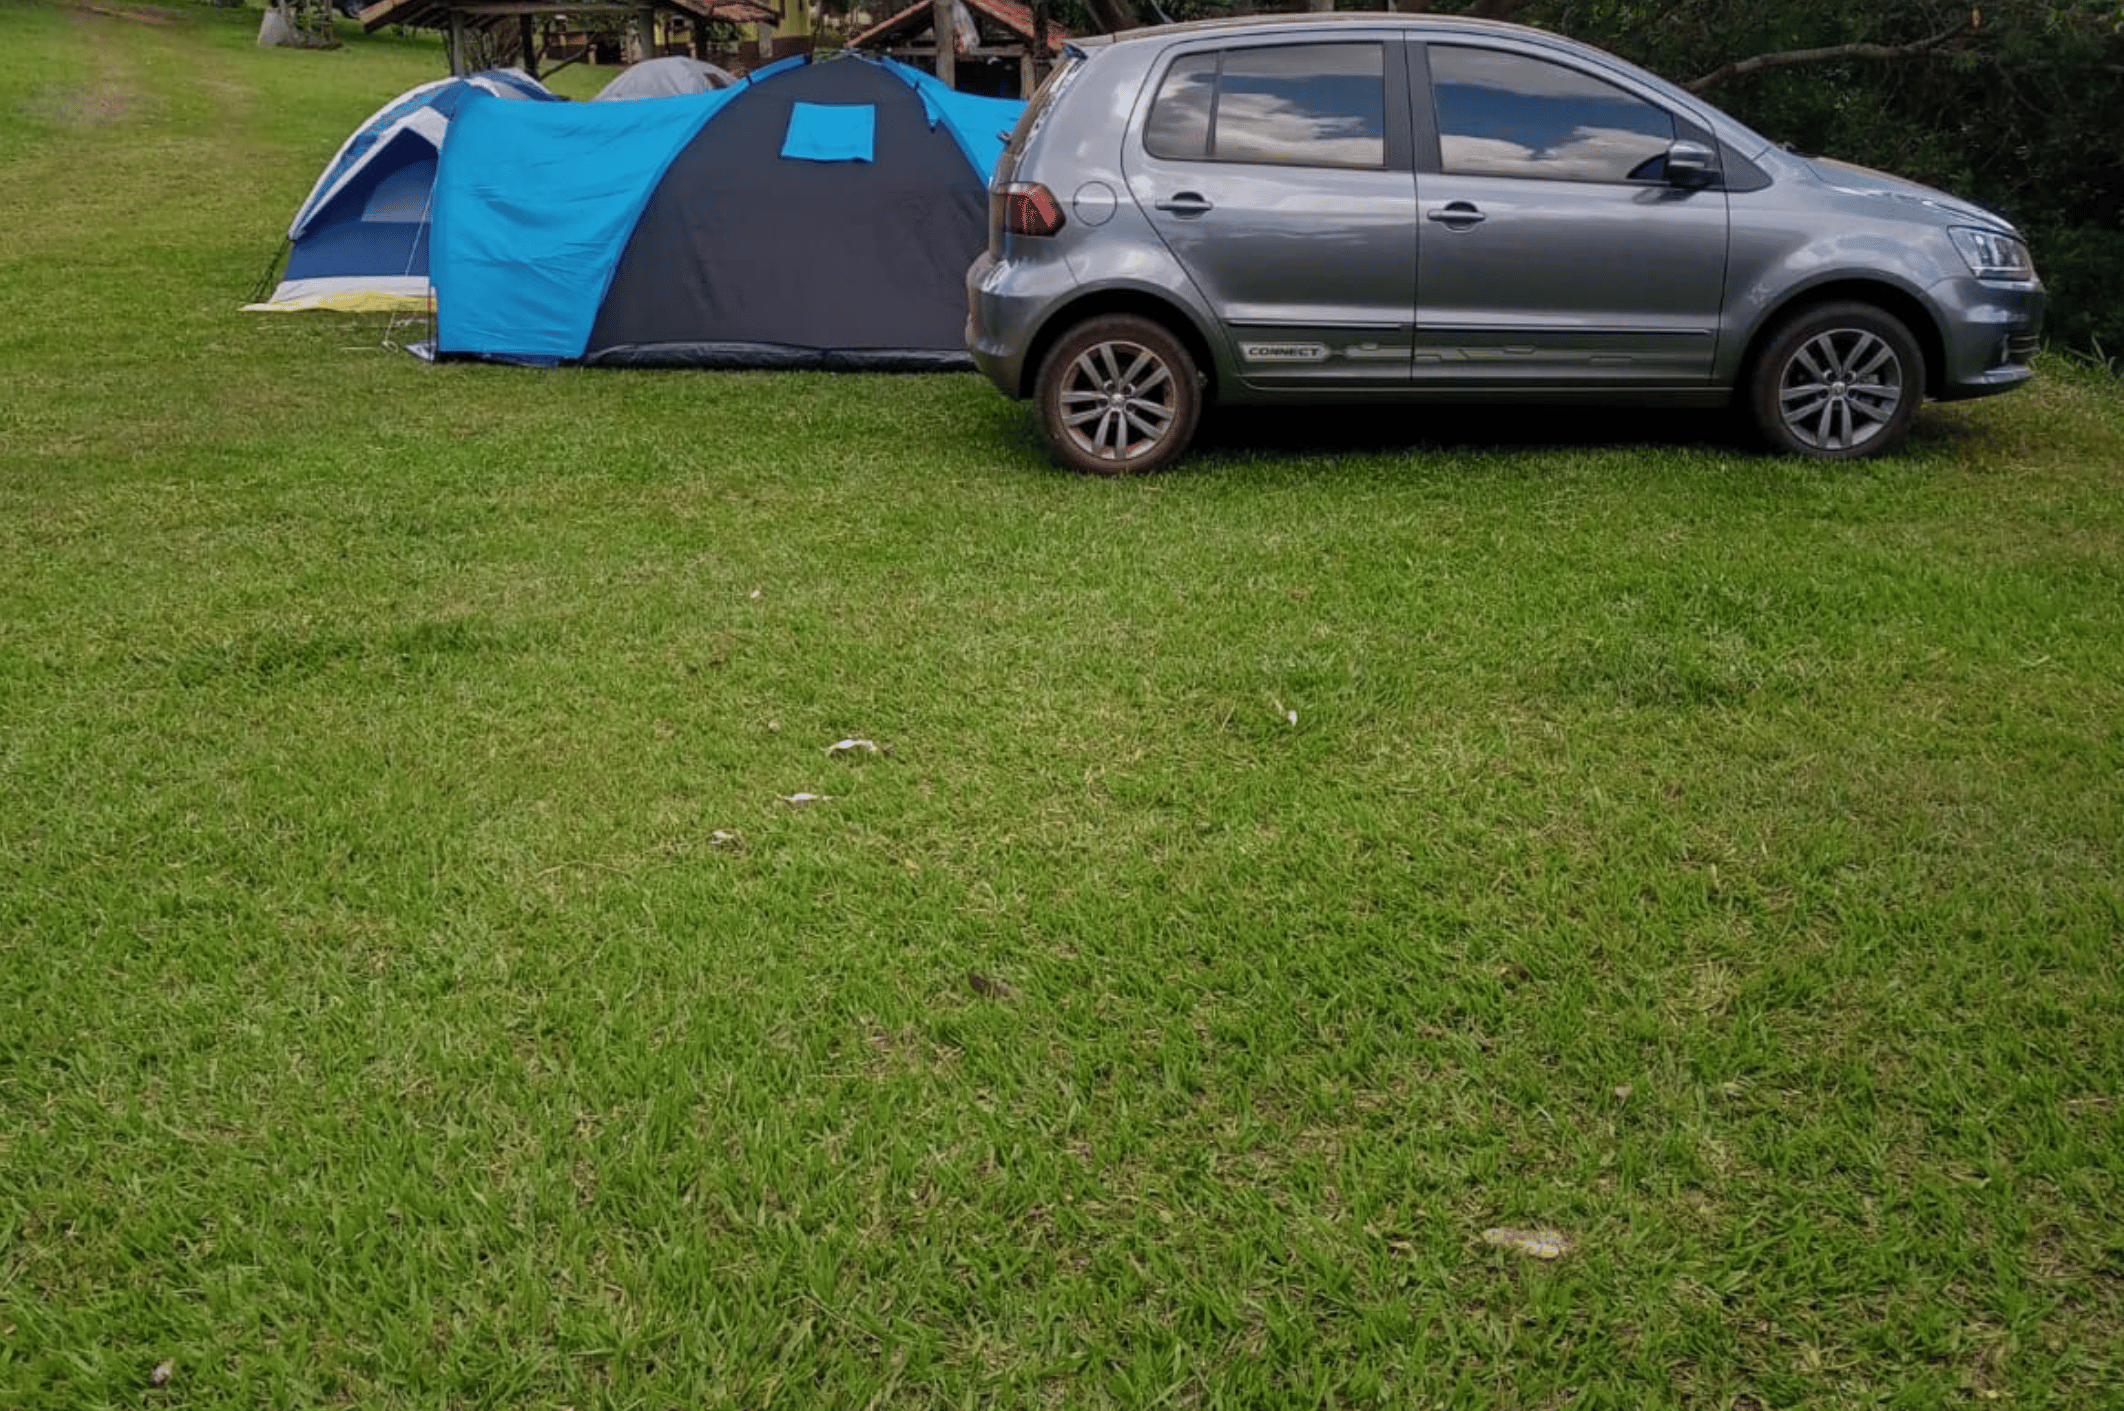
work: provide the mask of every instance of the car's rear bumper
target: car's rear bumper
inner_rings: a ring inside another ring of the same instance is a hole
[[[986,250],[970,265],[966,277],[968,316],[965,332],[965,343],[978,371],[1000,390],[1012,398],[1022,397],[1024,342],[1003,337],[1001,330],[1010,323],[1007,312],[1010,301],[994,289],[998,264]]]

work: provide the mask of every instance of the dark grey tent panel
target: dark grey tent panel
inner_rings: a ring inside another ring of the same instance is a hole
[[[581,360],[587,363],[917,369],[964,367],[965,271],[987,240],[985,181],[944,126],[931,123],[916,89],[876,63],[845,60],[803,65],[741,90],[679,153],[654,191],[616,267]],[[870,160],[805,160],[784,155],[799,104],[842,110],[869,108],[874,126]]]

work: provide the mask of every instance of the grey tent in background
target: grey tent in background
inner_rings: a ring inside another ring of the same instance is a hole
[[[594,101],[664,97],[688,94],[734,86],[738,81],[734,75],[712,63],[690,57],[674,55],[637,62],[624,70],[595,95]]]

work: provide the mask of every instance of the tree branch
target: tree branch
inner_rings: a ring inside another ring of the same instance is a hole
[[[1811,49],[1762,54],[1729,63],[1683,86],[1692,93],[1700,93],[1733,79],[1761,70],[1847,58],[1859,58],[1889,61],[1926,55],[1950,41],[1973,31],[1973,26],[1958,25],[1926,39],[1903,45],[1889,45],[1861,42]]]

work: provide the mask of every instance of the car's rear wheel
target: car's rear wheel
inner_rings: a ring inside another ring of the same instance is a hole
[[[1114,314],[1093,318],[1067,332],[1046,356],[1034,392],[1045,434],[1061,461],[1080,472],[1104,475],[1153,471],[1171,463],[1189,444],[1199,419],[1202,396],[1195,363],[1184,344],[1159,324],[1139,316]]]
[[[1838,302],[1801,311],[1776,330],[1755,365],[1748,392],[1757,428],[1774,447],[1793,454],[1817,459],[1854,459],[1886,452],[1904,436],[1922,398],[1925,381],[1922,353],[1915,338],[1900,320],[1869,304]]]

